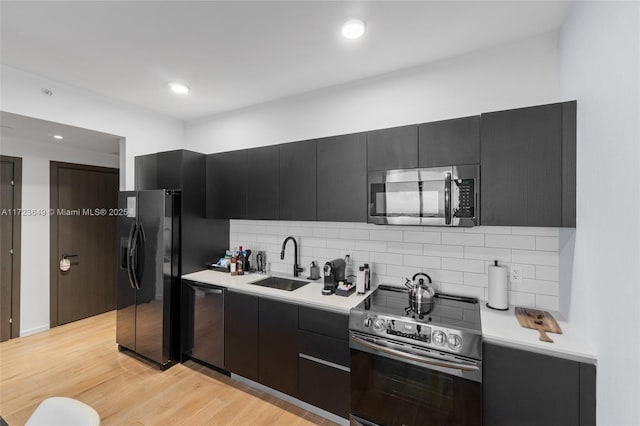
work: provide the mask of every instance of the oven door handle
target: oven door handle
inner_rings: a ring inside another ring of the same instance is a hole
[[[468,365],[434,359],[408,353],[383,346],[381,346],[355,336],[351,336],[352,341],[373,350],[417,362],[425,364],[464,371],[478,371],[479,367],[472,365]]]

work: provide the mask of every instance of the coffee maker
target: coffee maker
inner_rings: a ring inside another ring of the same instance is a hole
[[[324,276],[324,287],[322,291],[322,295],[329,295],[334,294],[339,281],[345,281],[345,271],[346,263],[344,259],[334,259],[326,262],[323,268]]]

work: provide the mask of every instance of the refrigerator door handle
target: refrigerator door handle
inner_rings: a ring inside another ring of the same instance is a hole
[[[129,235],[127,246],[127,251],[126,266],[128,279],[130,284],[131,288],[135,289],[133,274],[132,256],[133,242],[133,238],[137,229],[135,221],[134,223],[133,221]]]
[[[140,288],[138,277],[138,263],[137,259],[138,255],[138,240],[140,232],[141,225],[135,226],[135,232],[132,241],[132,245],[130,250],[131,268],[134,288],[139,290]]]

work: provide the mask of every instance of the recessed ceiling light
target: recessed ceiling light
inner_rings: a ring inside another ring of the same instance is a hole
[[[53,135],[53,138],[59,140],[61,140],[65,138],[61,135]]]
[[[181,94],[185,94],[190,92],[190,88],[186,85],[181,83],[174,82],[170,82],[172,83],[169,83],[169,86],[173,92]]]
[[[361,37],[365,32],[366,27],[364,22],[359,19],[351,19],[343,24],[342,29],[342,34],[345,38],[350,39],[356,39]]]

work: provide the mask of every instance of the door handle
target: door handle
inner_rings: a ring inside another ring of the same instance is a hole
[[[451,190],[452,184],[451,173],[447,172],[446,174],[445,181],[444,195],[445,199],[445,224],[450,225],[452,221],[452,215],[451,206],[452,202],[451,197]]]
[[[59,268],[62,272],[66,272],[70,270],[71,266],[71,261],[68,259],[72,257],[76,257],[79,255],[75,254],[68,255],[66,254],[62,254],[59,264]]]
[[[133,255],[132,253],[134,249],[133,244],[133,240],[135,232],[136,234],[137,227],[135,222],[133,222],[131,228],[129,235],[127,246],[128,247],[127,254],[126,264],[127,268],[127,273],[130,285],[132,289],[136,289],[134,282],[133,262]]]

